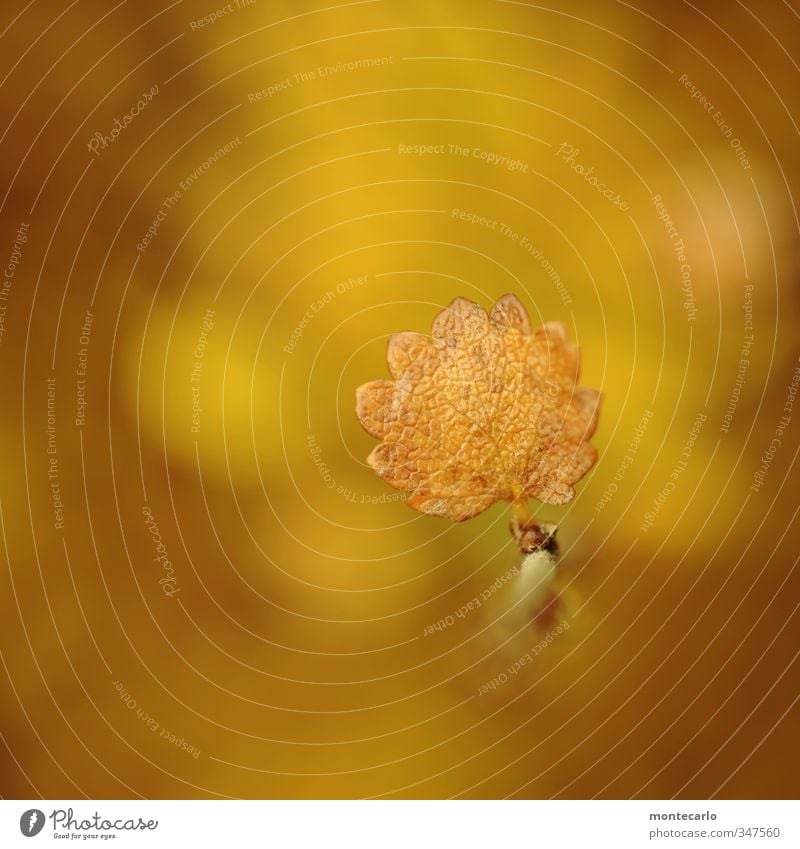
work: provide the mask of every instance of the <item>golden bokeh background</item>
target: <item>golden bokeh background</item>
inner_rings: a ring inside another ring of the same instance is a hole
[[[796,2],[392,2],[103,2],[5,4],[0,14],[3,123],[0,310],[0,561],[0,792],[7,797],[795,797],[798,744],[798,366],[798,154],[800,7]],[[597,464],[565,507],[534,506],[539,517],[559,523],[558,635],[531,626],[510,580],[466,616],[455,613],[513,569],[517,557],[503,504],[459,525],[415,513],[364,462],[375,443],[353,416],[355,386],[386,375],[385,341],[396,330],[429,331],[433,316],[457,294],[488,307],[503,293],[516,292],[536,321],[562,320],[583,349],[583,385],[603,389]]]

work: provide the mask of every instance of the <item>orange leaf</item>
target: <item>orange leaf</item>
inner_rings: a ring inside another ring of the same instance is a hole
[[[458,297],[433,320],[432,339],[416,333],[398,333],[390,338],[387,360],[394,380],[376,380],[357,389],[356,417],[370,434],[382,440],[367,461],[391,486],[409,493],[409,505],[422,512],[459,521],[471,518],[499,500],[513,501],[530,497],[552,504],[567,503],[574,495],[573,486],[596,461],[596,450],[588,442],[596,427],[600,398],[598,391],[576,387],[579,371],[578,348],[568,342],[566,330],[560,322],[550,322],[532,332],[527,311],[513,294],[500,298],[488,316],[479,305]]]

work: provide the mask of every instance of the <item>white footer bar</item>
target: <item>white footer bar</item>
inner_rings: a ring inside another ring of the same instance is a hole
[[[466,848],[573,847],[718,847],[771,847],[778,849],[800,846],[800,803],[793,801],[404,801],[10,801],[0,801],[0,847],[79,844],[149,847],[223,846],[227,849],[242,847],[323,847],[327,849],[384,849]]]

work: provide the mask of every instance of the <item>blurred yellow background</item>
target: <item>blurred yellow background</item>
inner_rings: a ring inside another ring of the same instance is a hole
[[[4,797],[785,797],[797,794],[798,718],[798,374],[798,155],[800,8],[797,3],[390,2],[108,3],[86,0],[58,8],[10,3],[0,13],[3,124],[0,313],[0,561],[0,791]],[[417,514],[364,463],[375,443],[353,416],[355,386],[388,375],[384,351],[390,333],[428,331],[434,315],[457,294],[488,307],[505,292],[516,292],[536,322],[562,320],[583,351],[582,384],[603,390],[597,464],[565,507],[533,506],[538,517],[559,523],[559,635],[536,654],[542,635],[520,618],[508,583],[467,616],[453,615],[515,565],[517,557],[503,504],[461,525]],[[530,652],[534,660],[487,694],[479,691]]]

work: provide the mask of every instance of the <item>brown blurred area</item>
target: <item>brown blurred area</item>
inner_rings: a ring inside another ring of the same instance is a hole
[[[798,448],[798,155],[800,8],[797,3],[359,2],[121,3],[89,1],[62,7],[10,3],[1,9],[0,384],[0,793],[5,797],[796,797],[798,746]],[[508,510],[500,505],[461,525],[417,514],[363,462],[375,443],[353,416],[354,387],[386,374],[386,339],[400,329],[428,332],[435,313],[459,294],[488,307],[505,292],[516,292],[536,322],[562,320],[583,349],[582,384],[603,390],[597,462],[568,506],[531,506],[559,528],[557,638],[527,624],[509,582],[469,615],[454,615],[516,564]]]

